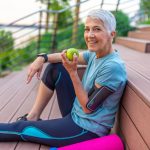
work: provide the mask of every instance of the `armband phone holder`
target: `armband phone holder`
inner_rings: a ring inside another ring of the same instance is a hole
[[[98,89],[95,85],[89,92],[88,94],[89,100],[86,106],[90,111],[96,111],[103,103],[107,98],[109,96],[113,93],[114,93],[114,90],[111,89],[105,86],[103,86],[99,88]]]

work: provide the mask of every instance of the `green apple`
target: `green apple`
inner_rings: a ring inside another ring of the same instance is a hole
[[[77,49],[73,48],[69,48],[66,53],[67,58],[71,61],[73,60],[73,55],[76,54],[79,58],[79,53]]]

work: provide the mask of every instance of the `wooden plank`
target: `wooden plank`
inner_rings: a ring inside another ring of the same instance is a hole
[[[144,32],[149,31],[150,31],[150,25],[142,25],[137,28],[137,29],[141,31],[146,31]]]
[[[128,32],[128,37],[141,39],[150,40],[150,31],[146,32],[142,31],[132,31]]]
[[[4,77],[0,77],[0,85],[6,84],[6,82],[10,82],[8,81],[12,80],[12,77],[13,79],[18,72],[13,72],[8,75]]]
[[[20,89],[22,88],[22,84],[18,84],[19,81],[20,83],[20,80],[5,90],[0,96],[0,110],[2,110],[5,106],[6,105],[9,103],[10,103],[10,102],[17,93],[19,90]]]
[[[116,44],[115,44],[112,46],[116,49],[118,49],[121,56],[125,62],[126,64],[127,72],[128,76],[129,84],[132,88],[133,89],[138,93],[139,93],[139,95],[150,107],[150,91],[149,93],[150,85],[150,69],[147,68],[149,68],[150,60],[150,54],[146,54],[137,52]]]
[[[15,121],[18,117],[23,115],[29,112],[31,109],[34,103],[37,93],[37,88],[38,84],[33,88],[31,93],[29,93],[28,98],[27,96],[23,104],[21,105],[16,113],[11,120],[11,121]]]
[[[126,65],[133,70],[134,70],[139,74],[150,81],[150,69],[146,68],[146,66],[141,64],[139,64],[135,62],[130,62]]]
[[[134,63],[141,64],[143,66],[145,66],[145,68],[148,68],[150,63],[150,59],[148,58],[150,58],[150,54],[148,53],[141,53],[130,48],[128,48],[124,46],[116,44],[113,44],[113,48],[119,51],[119,53],[122,58],[125,62],[127,64],[131,62],[136,62]]]
[[[17,150],[39,150],[40,145],[35,143],[23,142],[19,142],[16,148],[14,149]]]
[[[131,69],[129,68],[127,68],[128,76],[128,83],[131,88],[137,93],[138,93],[138,96],[142,98],[147,105],[150,106],[150,91],[149,93],[150,85],[150,81],[144,78],[142,77],[144,76],[142,76]]]
[[[133,49],[140,52],[150,52],[150,49],[147,49],[147,45],[149,45],[150,43],[150,41],[149,40],[145,40],[133,38],[125,37],[117,37],[116,42],[118,44],[120,44]]]
[[[125,139],[125,138],[120,128],[120,127],[119,125],[115,133],[119,135],[117,136],[121,136],[119,137],[121,138],[124,145],[125,150],[130,150],[126,140]],[[118,118],[118,123],[120,121]],[[119,115],[119,112],[118,113]]]
[[[123,107],[121,108],[120,117],[120,126],[121,132],[122,132],[126,142],[127,142],[127,146],[128,145],[130,150],[149,150],[149,149],[146,144],[143,140],[140,134],[137,130],[135,126],[134,125],[134,124],[130,118],[127,114]]]
[[[11,82],[6,82],[6,83],[0,86],[0,95],[7,89],[16,84],[17,83],[19,82],[17,81],[24,79],[25,82],[26,76],[25,77],[27,69],[26,68],[24,69],[20,72],[13,78],[9,81]],[[22,77],[24,78],[21,78]],[[21,82],[20,81],[20,83],[21,83]]]
[[[51,148],[49,146],[41,145],[40,150],[49,150]]]
[[[16,80],[15,84],[18,84],[18,82],[23,83],[19,85],[21,86],[14,86],[14,88],[10,89],[10,93],[2,94],[6,96],[5,98],[7,99],[7,96],[9,99],[9,95],[11,92],[15,95],[12,99],[0,112],[0,118],[1,122],[10,122],[15,121],[17,117],[24,114],[25,113],[21,113],[21,111],[26,113],[26,110],[29,109],[30,109],[31,103],[32,102],[34,101],[32,99],[35,95],[35,91],[37,92],[35,88],[38,83],[37,80],[33,79],[33,81],[30,86],[30,88],[28,84],[27,86],[26,83],[21,81],[22,80],[18,79],[18,75],[16,76],[19,81]],[[17,144],[18,142],[12,142],[5,144],[0,145],[2,149],[6,149],[4,148],[7,147],[7,149],[11,149],[12,150],[16,149],[15,147],[19,146]],[[20,75],[19,73],[19,77],[23,79],[24,80],[25,75],[21,73]],[[1,94],[0,100],[5,100],[3,96]],[[15,88],[17,89],[15,92]],[[29,98],[26,97],[30,96],[29,97]],[[22,106],[26,105],[25,106],[25,107]],[[33,146],[34,148],[36,147],[34,146]],[[39,150],[39,145],[38,148]],[[21,106],[21,110],[20,108]],[[16,105],[17,104],[19,105]]]
[[[143,102],[143,100],[139,97],[138,96],[128,85],[124,94],[124,96],[122,102],[122,104],[127,113],[130,117],[134,123],[134,124],[137,129],[139,133],[140,131],[141,136],[145,142],[148,146],[150,149],[150,133],[149,135],[150,131],[150,107]]]
[[[32,90],[35,86],[35,83],[33,82],[29,84],[31,85],[29,86],[30,85],[25,85],[25,82],[22,86],[22,88],[20,88],[16,94],[11,100],[0,112],[0,121],[3,122],[8,122],[10,119],[11,121],[11,119],[21,106],[24,102],[25,100],[32,91]]]
[[[0,150],[15,150],[16,144],[16,142],[6,142],[8,143],[4,142],[0,142]]]

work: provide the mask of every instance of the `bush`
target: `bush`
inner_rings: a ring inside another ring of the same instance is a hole
[[[43,52],[47,53],[51,53],[52,41],[52,33],[46,33],[41,36],[40,48],[38,52],[37,47],[37,42],[32,40],[30,43],[23,48],[13,49],[6,51],[0,54],[0,73],[2,69],[3,70],[9,69],[13,70],[20,69],[22,65],[23,66],[34,60],[37,54],[37,53],[41,53]],[[85,49],[85,43],[83,33],[84,35],[84,25],[82,24],[78,26],[78,33],[76,43],[73,45],[71,41],[72,41],[72,24],[64,29],[62,29],[58,30],[56,38],[57,46],[56,44],[57,51],[62,51],[62,50],[67,48],[74,47],[80,49]]]
[[[35,42],[31,42],[26,48],[22,49],[9,50],[4,52],[0,54],[0,73],[3,70],[16,70],[21,69],[21,67],[27,64],[32,61],[35,57],[37,53],[37,52],[34,47]]]
[[[117,36],[127,36],[128,32],[128,31],[132,30],[132,27],[130,26],[130,22],[129,18],[126,14],[121,11],[116,11],[118,12],[112,12],[114,15],[116,19],[116,26]]]
[[[10,62],[10,58],[9,57],[10,53],[11,52],[7,51],[0,54],[0,73],[1,71],[1,70],[5,70],[7,68],[7,64],[11,63]]]
[[[0,31],[0,52],[3,52],[8,50],[13,49],[14,44],[14,40],[12,36],[12,33],[7,31],[1,30]]]
[[[143,24],[150,25],[150,19],[145,21],[139,22],[139,24]]]

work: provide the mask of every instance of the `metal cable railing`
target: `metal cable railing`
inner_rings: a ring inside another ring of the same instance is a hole
[[[30,14],[16,20],[9,24],[2,27],[1,30],[6,30],[6,32],[8,28],[13,28],[11,32],[12,36],[14,40],[14,44],[12,46],[8,41],[4,41],[0,36],[0,44],[2,40],[3,41],[1,45],[4,47],[8,45],[6,50],[2,52],[0,48],[0,71],[7,69],[11,69],[18,65],[23,64],[29,63],[34,58],[37,53],[42,52],[50,52],[48,53],[54,52],[54,50],[60,51],[63,49],[70,47],[84,48],[86,47],[84,42],[83,35],[83,23],[85,19],[87,12],[92,9],[99,8],[107,9],[114,12],[121,11],[127,14],[130,18],[129,17],[130,22],[134,22],[138,17],[140,18],[144,12],[140,12],[138,7],[135,9],[133,9],[132,1],[135,0],[128,0],[124,1],[120,0],[116,0],[114,4],[104,0],[96,3],[96,1],[92,0],[93,5],[91,5],[91,0],[85,0],[81,2],[58,11],[52,10],[46,11],[48,10],[42,9]],[[85,9],[80,9],[79,16],[78,20],[73,18],[77,16],[67,16],[62,20],[67,20],[65,24],[64,24],[58,19],[61,14],[69,10],[73,11],[78,6]],[[45,17],[49,12],[50,18],[47,25],[46,24]],[[76,26],[77,30],[75,32],[73,29],[76,22]],[[33,21],[28,21],[28,25],[24,23],[28,20],[32,20]],[[135,5],[139,6],[139,2],[133,4]],[[45,30],[46,26],[48,26],[48,31]],[[130,11],[126,11],[130,9],[128,8],[132,8]],[[124,26],[122,30],[126,30]],[[15,54],[18,53],[18,55]]]

